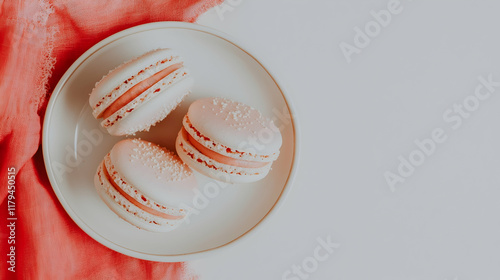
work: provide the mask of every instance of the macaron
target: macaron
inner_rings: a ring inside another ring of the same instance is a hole
[[[102,119],[101,124],[112,135],[120,136],[134,134],[139,131],[148,131],[151,126],[164,119],[183,99],[190,91],[193,85],[193,80],[187,68],[183,66],[183,61],[180,56],[170,49],[156,49],[124,63],[108,73],[96,84],[90,95],[89,102],[93,110],[92,114],[97,119]]]
[[[126,139],[116,143],[98,167],[94,180],[95,187],[99,195],[106,205],[121,218],[140,229],[156,232],[167,232],[177,227],[188,214],[189,205],[191,205],[194,194],[193,190],[196,186],[196,180],[191,170],[172,152],[153,143],[138,139]]]
[[[211,97],[197,100],[191,104],[183,120],[183,125],[176,139],[176,150],[180,158],[193,169],[216,180],[232,183],[248,183],[263,179],[269,172],[274,161],[278,158],[282,141],[281,133],[271,120],[262,115],[257,109],[243,103],[220,97]]]

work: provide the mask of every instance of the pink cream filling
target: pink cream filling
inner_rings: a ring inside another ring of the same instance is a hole
[[[198,142],[183,128],[181,129],[185,130],[182,132],[188,134],[188,141],[200,152],[204,155],[220,163],[226,164],[228,165],[246,168],[259,168],[264,166],[268,164],[268,162],[259,162],[243,160],[236,159],[222,155],[207,148]]]
[[[157,73],[150,77],[140,82],[128,90],[124,93],[118,98],[97,117],[106,119],[125,106],[145,91],[151,87],[159,81],[172,73],[182,67],[183,63],[177,63],[166,68]]]
[[[142,210],[148,213],[165,219],[174,220],[182,219],[184,217],[182,216],[175,216],[164,213],[146,206],[140,203],[133,198],[119,187],[111,177],[108,172],[106,167],[104,164],[103,169],[104,175],[116,191],[117,191],[130,202]],[[142,195],[142,199],[146,201],[148,199],[143,196]]]

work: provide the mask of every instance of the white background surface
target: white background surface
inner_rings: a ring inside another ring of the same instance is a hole
[[[462,280],[500,279],[500,128],[499,124],[500,87],[487,99],[456,129],[451,128],[455,122],[446,122],[442,114],[471,95],[479,84],[478,77],[493,74],[493,81],[500,81],[500,42],[498,35],[500,1],[401,1],[402,9],[359,54],[353,54],[350,65],[339,48],[341,41],[354,45],[355,27],[364,28],[373,18],[369,11],[385,9],[390,1],[317,0],[313,1],[285,0],[232,0],[234,10],[224,12],[213,9],[201,17],[197,23],[221,30],[233,36],[267,65],[285,86],[298,112],[297,120],[301,129],[301,150],[298,173],[293,188],[284,205],[267,225],[242,244],[212,257],[189,262],[191,267],[201,279],[305,279],[292,274],[287,278],[282,278],[286,271],[308,259],[318,244],[317,239],[329,237],[341,246],[308,275],[307,279]],[[397,172],[400,155],[406,158],[417,148],[413,141],[429,138],[435,128],[442,128],[447,138],[403,183],[397,184],[393,193],[384,178],[385,171]]]

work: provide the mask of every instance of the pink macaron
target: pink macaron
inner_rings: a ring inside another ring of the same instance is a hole
[[[281,133],[271,120],[265,117],[256,109],[242,103],[224,98],[216,97],[214,98],[206,98],[197,100],[191,104],[183,120],[183,126],[176,139],[176,149],[179,156],[187,165],[201,173],[217,180],[233,183],[248,183],[262,179],[268,174],[274,161],[278,158],[282,140]]]
[[[191,171],[173,152],[149,142],[138,139],[126,139],[115,144],[99,166],[94,179],[95,187],[99,195],[108,207],[120,217],[131,224],[139,228],[155,232],[167,232],[177,227],[186,216],[194,194],[193,190],[196,186],[196,180]]]
[[[90,95],[89,102],[95,118],[102,119],[101,124],[112,135],[129,135],[139,131],[147,131],[152,126],[166,117],[183,99],[191,90],[194,81],[189,72],[183,64],[183,60],[172,49],[157,49],[122,64],[103,77],[95,86]]]

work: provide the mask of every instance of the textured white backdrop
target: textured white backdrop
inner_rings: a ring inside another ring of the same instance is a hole
[[[198,23],[229,33],[268,65],[285,86],[297,110],[301,134],[300,166],[293,188],[284,205],[268,224],[243,244],[209,258],[189,262],[194,271],[200,275],[200,280],[251,279],[432,280],[500,280],[500,87],[483,100],[473,97],[481,76],[500,82],[499,1],[443,1],[378,0],[374,1],[330,0],[234,0],[226,2],[226,8],[213,9],[199,19]],[[411,168],[406,165],[404,181],[396,184],[392,191],[383,175],[388,171],[400,177],[398,166],[412,155],[419,166]],[[427,144],[429,155],[424,155],[415,143],[431,137],[435,129],[441,130],[444,143]],[[340,246],[329,253],[315,249],[328,237]],[[351,45],[350,64],[339,47]],[[357,26],[361,31],[368,27],[371,38],[357,33]],[[383,25],[375,23],[374,14],[380,15]],[[392,9],[390,22],[382,9],[387,10]],[[478,93],[488,95],[484,86]],[[320,255],[323,261],[313,260]]]

